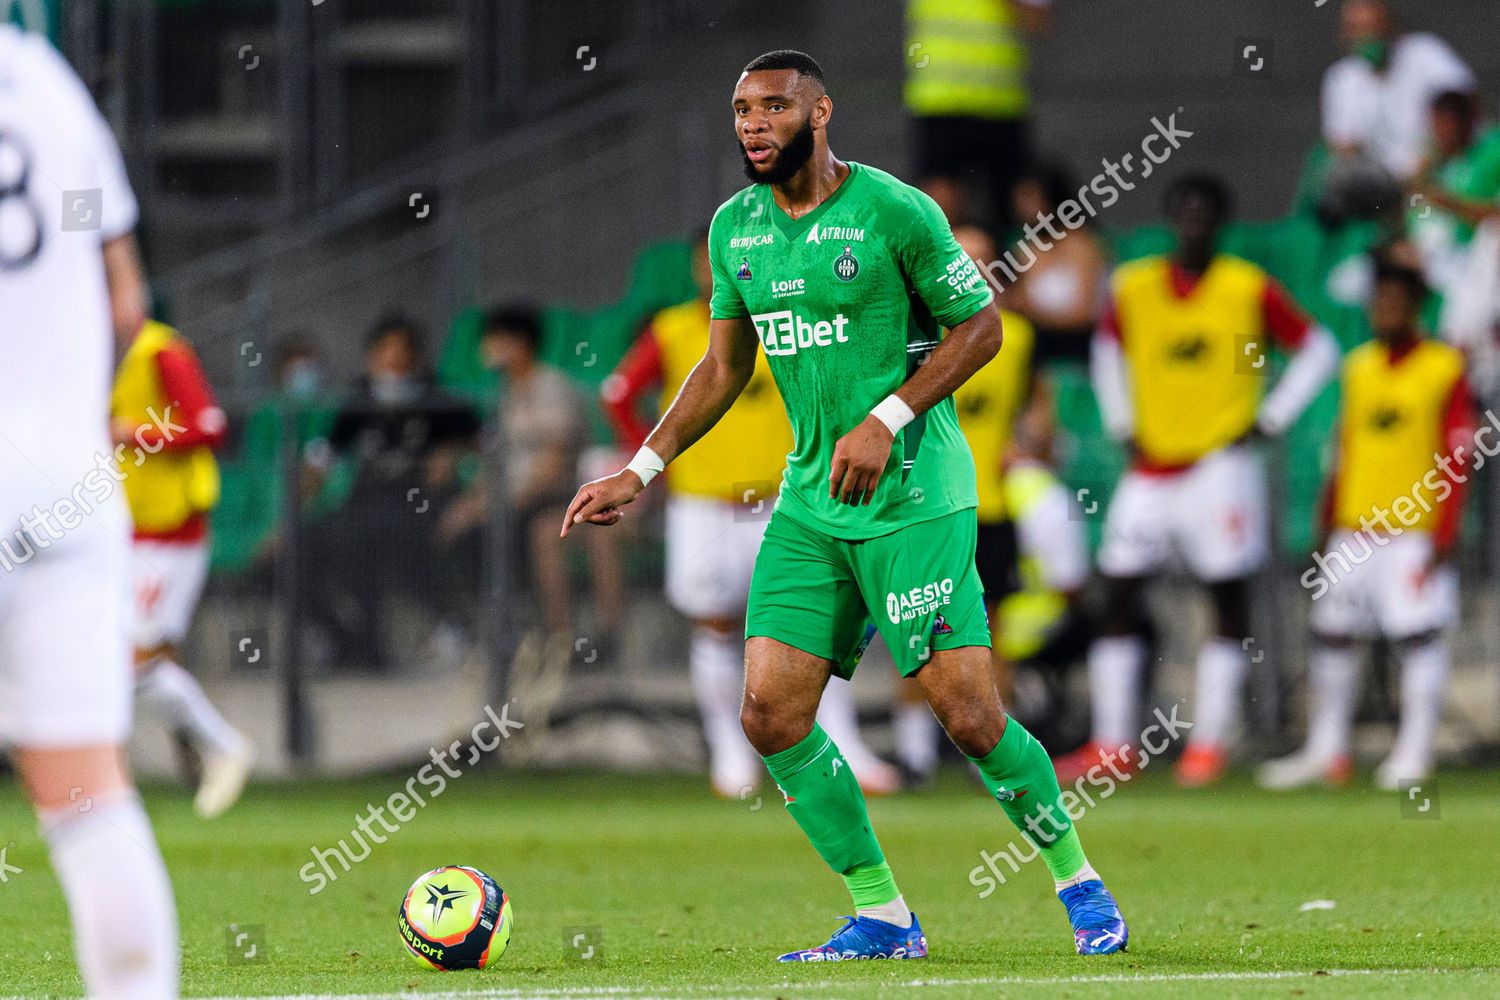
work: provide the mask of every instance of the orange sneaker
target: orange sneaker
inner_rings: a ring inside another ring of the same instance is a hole
[[[1117,748],[1112,752],[1093,740],[1078,749],[1054,759],[1053,764],[1060,785],[1069,786],[1086,777],[1096,766],[1102,769],[1099,773],[1116,772],[1123,775],[1132,774],[1136,769],[1134,757],[1128,746]]]
[[[855,776],[863,794],[867,797],[880,797],[897,793],[902,789],[901,773],[898,768],[877,758],[873,758],[867,761],[862,761],[858,767],[854,767]]]
[[[1199,787],[1216,783],[1222,777],[1227,765],[1227,756],[1223,749],[1214,745],[1197,745],[1190,743],[1186,748],[1176,764],[1175,775],[1178,784],[1185,787]]]
[[[1344,787],[1351,784],[1354,776],[1354,762],[1352,756],[1343,754],[1335,757],[1329,766],[1327,773],[1327,780],[1329,784],[1338,787]]]

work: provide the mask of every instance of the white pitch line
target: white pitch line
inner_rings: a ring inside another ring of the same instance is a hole
[[[932,987],[1077,985],[1188,982],[1220,982],[1282,980],[1326,976],[1393,976],[1500,972],[1493,967],[1457,968],[1335,969],[1183,973],[1114,974],[1036,977],[1032,976],[919,979],[895,982],[863,981],[857,983],[780,981],[762,987],[747,985],[690,985],[662,987],[561,987],[484,989],[465,992],[408,992],[379,994],[304,994],[270,997],[217,997],[209,1000],[392,1000],[522,1000],[526,998],[609,998],[630,997],[642,1000],[664,1000],[708,994],[720,1000],[751,1000],[786,988],[819,989],[857,989],[861,991]],[[764,989],[765,993],[744,993],[737,997],[722,993],[725,988],[738,991]]]

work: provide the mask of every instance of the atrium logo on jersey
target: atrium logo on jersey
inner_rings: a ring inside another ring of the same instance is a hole
[[[805,243],[821,245],[823,239],[838,242],[864,242],[866,229],[827,225],[820,227],[815,224],[809,231]]]
[[[767,356],[787,356],[814,347],[828,347],[835,343],[847,343],[850,338],[846,332],[847,318],[841,312],[832,321],[824,320],[811,321],[789,309],[775,312],[756,314],[751,317]]]
[[[920,587],[914,587],[907,591],[899,593],[889,593],[886,600],[886,608],[889,619],[894,624],[914,620],[951,603],[954,586],[953,579],[949,577]]]

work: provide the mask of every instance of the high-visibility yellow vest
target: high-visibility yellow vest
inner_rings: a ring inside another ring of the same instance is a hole
[[[953,397],[960,428],[974,456],[978,505],[975,514],[982,525],[1006,519],[1002,463],[1012,438],[1015,421],[1022,407],[1029,387],[1034,336],[1032,325],[1018,314],[1002,309],[1003,344],[1000,351],[954,392]]]
[[[908,110],[917,116],[969,116],[1002,120],[1021,118],[1028,111],[1030,101],[1025,79],[1028,51],[1020,35],[1012,0],[909,0],[907,10],[907,75],[905,99]]]
[[[1406,505],[1390,523],[1417,530],[1431,530],[1437,491],[1443,477],[1434,458],[1447,452],[1443,424],[1450,397],[1463,372],[1462,354],[1447,344],[1425,339],[1393,365],[1387,347],[1371,341],[1353,350],[1345,362],[1342,387],[1341,437],[1336,494],[1336,522],[1339,527],[1360,531],[1360,516],[1374,520],[1376,508],[1390,509],[1404,496]]]
[[[671,464],[666,473],[668,486],[673,493],[744,502],[770,499],[779,491],[786,459],[794,444],[787,413],[763,352],[757,351],[754,371],[744,390],[717,424]],[[658,342],[662,368],[662,399],[669,404],[708,349],[710,313],[706,302],[695,300],[662,310],[653,317],[649,330]]]
[[[1067,610],[1067,599],[1063,594],[1047,586],[1041,562],[1035,554],[1020,551],[1018,555],[1019,590],[1005,597],[998,606],[1001,629],[999,640],[1000,651],[1007,661],[1016,662],[1034,655],[1043,645],[1051,629]],[[1005,476],[1005,497],[1011,518],[1019,523],[1058,481],[1046,467],[1028,463],[1011,468]]]
[[[1238,439],[1253,426],[1269,367],[1265,362],[1269,332],[1264,328],[1262,303],[1269,278],[1262,269],[1247,261],[1220,254],[1186,297],[1173,290],[1168,259],[1161,257],[1144,258],[1119,266],[1112,282],[1123,353],[1128,365],[1137,443],[1148,460],[1162,464],[1189,464]]]
[[[128,444],[120,453],[126,498],[137,530],[152,533],[173,531],[195,515],[210,510],[218,502],[220,485],[218,469],[211,450],[204,445],[184,450],[161,450],[152,454]],[[156,355],[179,338],[175,330],[164,324],[148,320],[125,355],[116,373],[111,399],[111,413],[114,418],[127,420],[134,426],[152,426],[155,422],[151,411],[166,420],[172,400],[167,399],[161,385]]]

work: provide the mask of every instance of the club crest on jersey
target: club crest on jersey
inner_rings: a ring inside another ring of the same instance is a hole
[[[858,275],[860,264],[853,255],[851,246],[846,244],[842,255],[835,260],[833,267],[835,275],[841,280],[846,282],[851,281]]]
[[[752,274],[747,258],[742,257],[736,273],[736,279],[746,281],[752,280]]]

